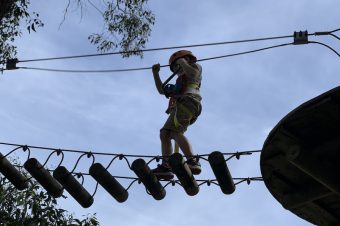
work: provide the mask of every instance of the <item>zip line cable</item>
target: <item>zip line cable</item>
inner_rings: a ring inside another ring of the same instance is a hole
[[[133,53],[140,52],[148,52],[157,51],[168,50],[184,48],[191,48],[209,46],[221,45],[232,44],[241,43],[252,42],[270,40],[289,38],[293,38],[293,35],[286,35],[288,36],[284,36],[270,37],[264,38],[248,39],[244,40],[228,41],[211,43],[199,44],[190,45],[186,45],[167,47],[163,47],[146,49],[138,51],[122,51],[107,53],[87,54],[83,55],[65,56],[60,57],[40,58],[36,59],[20,60],[17,62],[30,62],[43,61],[58,60],[71,59],[80,58],[95,57],[99,56],[116,55]]]
[[[209,46],[221,45],[232,44],[242,43],[272,40],[290,38],[295,37],[292,35],[286,35],[284,36],[277,36],[273,37],[257,38],[240,40],[219,42],[209,43],[200,44],[186,45],[167,47],[163,47],[146,49],[137,51],[120,51],[108,53],[87,54],[83,55],[65,56],[59,57],[41,58],[24,60],[20,60],[17,62],[28,62],[43,61],[56,60],[69,59],[82,58],[89,57],[104,56],[111,55],[126,54],[140,52],[150,52],[155,51],[168,50],[184,48],[191,48]],[[333,34],[334,33],[340,30],[340,28],[332,31],[320,32],[315,32],[307,35],[310,36],[331,35],[334,37],[340,40],[340,38]]]
[[[17,67],[17,69],[33,70],[44,71],[54,72],[71,73],[106,73],[123,72],[138,71],[145,70],[149,70],[153,67],[132,68],[126,69],[122,69],[104,70],[72,70],[58,69],[48,68],[30,67]],[[165,67],[168,65],[164,65],[160,67]]]
[[[99,152],[85,151],[70,149],[65,149],[46,147],[29,145],[25,145],[19,144],[10,143],[0,142],[0,145],[12,146],[16,148],[12,151],[12,152],[18,149],[22,148],[24,151],[32,149],[36,149],[52,151],[57,151],[74,153],[83,154],[95,155],[110,156],[121,158],[125,157],[140,158],[152,158],[159,159],[163,158],[161,156],[149,155],[144,155],[124,154],[111,153]],[[223,153],[223,155],[232,156],[236,155],[234,156],[237,158],[242,155],[250,155],[253,153],[258,153],[262,151],[260,150],[251,150],[249,151],[229,152]],[[195,156],[202,157],[206,157],[210,154],[203,154],[199,155],[195,155]]]
[[[308,36],[314,35],[315,36],[320,36],[329,35],[339,40],[340,38],[333,33],[340,30],[340,29],[335,29],[337,30],[322,32],[317,32],[310,34],[307,33],[307,31],[303,32],[294,32],[294,35],[281,36],[264,38],[250,39],[234,41],[221,42],[201,44],[194,45],[178,46],[170,47],[154,48],[150,49],[140,50],[140,52],[144,52],[164,50],[182,48],[198,47],[207,46],[227,44],[232,44],[239,43],[260,41],[278,39],[289,38],[294,37],[294,42],[271,46],[248,51],[225,55],[207,58],[200,59],[197,61],[205,61],[247,54],[290,45],[301,44],[306,44],[311,43],[323,45],[332,51],[340,57],[340,54],[334,49],[324,43],[312,41],[308,41]],[[99,56],[118,54],[131,53],[138,52],[136,51],[122,51],[118,52],[108,53],[70,56],[48,58],[44,58],[27,60],[22,60],[12,59],[7,61],[6,69],[2,68],[1,71],[17,69],[35,70],[55,72],[74,73],[104,73],[123,72],[134,71],[149,70],[153,67],[145,67],[122,69],[96,70],[75,70],[55,69],[51,68],[29,67],[17,67],[15,63],[26,62],[54,60],[68,59]],[[161,65],[161,67],[167,67],[170,65]],[[301,35],[303,36],[303,40],[298,40],[301,39]]]
[[[207,58],[205,58],[197,60],[198,61],[205,61],[218,59],[223,58],[232,57],[242,55],[258,52],[271,49],[282,47],[295,44],[292,42],[290,43],[281,44],[267,47],[266,47],[253,50],[247,51],[231,54],[219,56]]]
[[[134,68],[124,69],[102,70],[76,70],[54,69],[50,68],[28,67],[17,67],[17,69],[33,70],[46,71],[54,72],[71,73],[105,73],[124,72],[135,71],[150,70],[153,68],[151,67],[146,67]],[[201,62],[206,61],[218,59],[231,57],[243,55],[267,50],[277,48],[292,45],[296,45],[294,44],[296,43],[292,42],[291,43],[287,43],[266,47],[252,50],[230,54],[213,57],[198,59],[197,62]],[[317,44],[321,45],[326,47],[332,51],[339,57],[340,57],[340,53],[339,53],[334,49],[328,45],[320,42],[312,41],[308,41],[308,43]],[[170,65],[162,65],[159,67],[167,67]]]
[[[71,70],[55,69],[49,68],[29,67],[17,67],[17,69],[35,70],[46,71],[56,72],[73,73],[107,73],[120,72],[137,71],[146,70],[150,70],[153,68],[151,67],[130,68],[128,69],[106,70]],[[253,50],[247,51],[231,54],[213,57],[208,58],[198,59],[197,62],[213,60],[223,58],[231,57],[248,54],[262,51],[275,48],[291,45],[293,45],[293,43],[286,43],[284,44],[276,45],[257,49]],[[170,65],[162,65],[159,67],[167,67]]]
[[[334,49],[328,45],[320,42],[312,41],[307,42],[313,44],[318,44],[324,46],[332,51],[339,57],[340,57],[340,53],[339,53]],[[340,38],[339,39],[340,41]]]

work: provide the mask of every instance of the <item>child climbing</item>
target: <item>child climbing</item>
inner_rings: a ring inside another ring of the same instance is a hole
[[[201,101],[200,88],[202,77],[202,67],[197,63],[197,58],[193,55],[191,51],[185,50],[180,50],[171,55],[169,60],[170,70],[175,73],[177,72],[177,79],[175,85],[168,84],[163,85],[159,75],[160,68],[160,64],[153,65],[152,70],[156,87],[159,93],[169,98],[169,105],[166,111],[169,116],[163,127],[161,128],[160,133],[161,146],[163,159],[161,164],[156,168],[151,171],[160,179],[164,179],[168,180],[174,177],[169,164],[168,159],[173,151],[171,140],[175,140],[179,147],[187,158],[187,163],[191,171],[195,175],[201,174],[201,167],[199,162],[194,157],[192,147],[188,139],[183,135],[189,125],[193,124],[197,119],[201,112]]]

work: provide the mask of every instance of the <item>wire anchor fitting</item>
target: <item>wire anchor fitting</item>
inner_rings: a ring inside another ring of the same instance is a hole
[[[340,29],[336,29],[332,31],[317,32],[314,33],[315,36],[329,35],[332,36],[337,39],[340,40],[340,37],[339,37],[333,33],[340,31]]]
[[[8,59],[6,63],[6,70],[13,70],[18,69],[16,65],[18,63],[18,59],[16,58],[12,59]]]
[[[306,31],[302,31],[296,32],[295,30],[293,37],[294,35],[294,40],[293,44],[296,45],[304,44],[308,44],[308,32],[306,29]]]

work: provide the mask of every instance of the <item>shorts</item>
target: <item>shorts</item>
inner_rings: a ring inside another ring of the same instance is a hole
[[[161,130],[168,130],[180,133],[184,133],[187,129],[189,125],[193,124],[201,113],[202,107],[200,102],[201,101],[196,98],[192,96],[187,95],[177,98],[176,102],[176,106],[170,110],[170,114],[167,120]]]

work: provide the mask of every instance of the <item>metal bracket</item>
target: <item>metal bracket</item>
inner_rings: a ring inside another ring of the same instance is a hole
[[[16,64],[18,63],[18,59],[16,58],[12,59],[8,59],[6,63],[6,70],[12,70],[17,69],[17,68]]]
[[[308,34],[307,30],[305,31],[294,32],[294,43],[292,44],[296,45],[303,44],[308,44]]]

